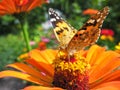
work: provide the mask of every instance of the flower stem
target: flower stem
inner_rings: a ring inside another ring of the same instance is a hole
[[[22,27],[23,34],[26,44],[27,51],[30,51],[31,49],[30,43],[28,42],[30,42],[29,37],[28,28],[28,24],[27,20],[24,20],[24,24],[21,24],[21,29]]]

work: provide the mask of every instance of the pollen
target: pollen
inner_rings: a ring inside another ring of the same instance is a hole
[[[90,66],[87,62],[85,58],[86,57],[81,56],[80,53],[75,53],[75,54],[71,56],[67,55],[67,53],[65,52],[59,52],[58,57],[57,55],[55,62],[54,60],[55,71],[53,83],[54,86],[61,87],[68,90],[87,90],[89,89],[85,89],[83,88],[88,88],[88,80],[89,82],[88,72],[90,68]]]

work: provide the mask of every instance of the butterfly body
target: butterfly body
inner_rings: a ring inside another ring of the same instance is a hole
[[[70,55],[71,55],[80,50],[86,47],[87,46],[88,46],[95,43],[98,39],[100,35],[101,28],[104,20],[108,14],[109,13],[109,9],[110,8],[106,7],[104,8],[94,15],[92,15],[88,21],[83,25],[83,27],[78,30],[75,29],[63,19],[52,9],[50,7],[49,12],[49,13],[51,20],[52,23],[54,27],[54,32],[56,37],[60,44],[60,49],[65,51]]]

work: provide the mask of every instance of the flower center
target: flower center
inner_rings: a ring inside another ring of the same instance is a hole
[[[55,71],[53,83],[54,86],[64,88],[62,89],[73,90],[89,90],[88,83],[89,79],[88,75],[88,71],[90,67],[90,65],[86,62],[84,57],[80,56],[80,53],[76,53],[72,56],[68,56],[67,54],[63,52],[60,52],[58,53],[59,55],[55,61],[54,62],[55,67]]]

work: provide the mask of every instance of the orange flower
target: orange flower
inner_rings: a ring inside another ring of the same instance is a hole
[[[97,13],[98,11],[99,10],[91,9],[87,9],[83,11],[83,14],[86,15],[92,15]]]
[[[0,15],[11,14],[23,12],[27,12],[38,6],[42,5],[42,4],[47,2],[47,0],[1,0],[0,3]]]
[[[9,66],[17,69],[21,71],[21,72],[10,70],[8,70],[0,72],[0,78],[7,77],[9,76],[23,79],[37,84],[41,86],[30,86],[25,88],[24,90],[63,90],[61,85],[64,83],[72,86],[77,87],[82,84],[83,86],[83,84],[86,86],[79,87],[79,89],[68,89],[66,90],[88,90],[88,88],[91,90],[119,90],[120,88],[120,70],[116,68],[120,65],[120,54],[117,53],[113,51],[106,51],[104,50],[106,49],[96,45],[94,45],[87,51],[81,51],[77,57],[78,58],[80,58],[80,60],[75,60],[77,58],[71,59],[70,59],[69,63],[69,67],[67,67],[67,62],[63,63],[63,62],[63,59],[58,65],[59,60],[62,60],[57,57],[60,56],[56,54],[59,53],[55,50],[48,49],[41,51],[34,49],[36,50],[33,50],[29,53],[30,57],[30,58],[24,61],[28,63],[29,64],[23,63],[16,63],[8,65]],[[76,75],[76,72],[79,77],[74,77],[77,79],[72,79],[72,81],[68,82],[65,81],[69,79],[70,79],[72,75]],[[64,72],[64,70],[69,72],[68,68],[70,69],[71,66],[74,73],[70,73],[71,74],[67,75],[68,73]],[[74,84],[75,81],[73,80],[81,80]],[[55,78],[57,74],[59,74],[59,77]],[[56,83],[56,81],[59,81],[59,79],[61,83]],[[82,79],[83,83],[80,83],[78,85],[78,82],[81,82]],[[77,71],[74,72],[75,69],[78,69]],[[86,77],[84,77],[84,75],[89,75]],[[87,86],[86,89],[83,87]],[[61,56],[63,55],[64,57],[64,54],[61,54]],[[61,72],[61,71],[63,68],[63,72]],[[77,72],[79,69],[80,70],[81,71]],[[62,75],[60,77],[60,74],[64,74]],[[56,71],[59,72],[59,73],[56,73]],[[64,64],[63,65],[62,67],[62,63]],[[62,59],[64,58],[62,57],[61,57]],[[66,77],[66,78],[63,77],[67,76]],[[83,88],[81,89],[80,88],[80,87]],[[75,64],[75,68],[74,66]],[[89,78],[89,82],[88,80]]]

